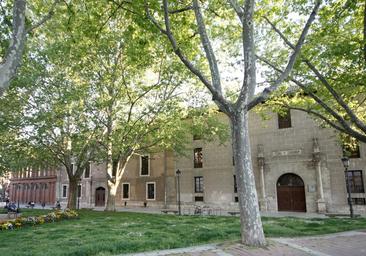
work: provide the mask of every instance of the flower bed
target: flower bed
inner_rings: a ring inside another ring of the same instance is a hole
[[[72,210],[67,209],[63,211],[57,211],[51,212],[46,215],[35,216],[23,217],[19,217],[14,220],[6,221],[0,221],[0,230],[11,230],[19,228],[26,226],[32,226],[41,224],[54,222],[59,221],[65,219],[74,219],[78,217],[78,213],[77,212]]]

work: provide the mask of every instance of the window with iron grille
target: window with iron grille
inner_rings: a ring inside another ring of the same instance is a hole
[[[143,156],[141,156],[140,159],[140,174],[141,176],[145,176],[149,175],[149,156],[147,155]]]
[[[290,110],[288,110],[284,113],[278,114],[278,128],[281,129],[288,128],[292,127],[291,122],[291,115]]]
[[[352,201],[354,205],[366,205],[366,201],[365,198],[352,198]]]
[[[150,200],[155,200],[155,183],[147,183],[147,199]]]
[[[62,196],[64,198],[68,197],[67,196],[67,185],[63,185]]]
[[[234,193],[237,193],[237,186],[236,175],[233,175],[234,179]]]
[[[79,198],[81,197],[82,185],[79,184],[78,186],[77,195]]]
[[[195,196],[195,202],[203,202],[204,201],[204,197],[202,196]]]
[[[90,177],[90,173],[91,165],[90,163],[87,163],[86,166],[84,173],[84,178],[89,178]]]
[[[194,151],[194,168],[202,168],[203,166],[203,161],[202,148],[195,148]]]
[[[122,198],[125,199],[129,199],[130,185],[129,183],[123,183],[122,186],[123,193],[122,194]]]
[[[195,193],[203,193],[204,191],[203,177],[201,176],[196,176],[198,177],[194,177],[195,181]]]
[[[364,193],[364,186],[362,172],[361,170],[350,170],[345,173],[346,177],[345,176],[346,180],[347,190],[348,188],[348,182],[350,182],[350,187],[351,193]]]

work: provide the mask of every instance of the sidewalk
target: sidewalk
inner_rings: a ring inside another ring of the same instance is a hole
[[[313,213],[291,212],[261,212],[261,216],[264,217],[288,217],[309,218],[328,218],[325,214]],[[117,207],[116,210],[120,212],[131,212],[142,213],[163,214],[162,211],[165,208],[142,207]],[[232,215],[228,214],[229,210],[222,210],[216,214],[212,214],[212,215],[221,216],[230,216]],[[185,215],[189,213],[191,213],[188,215],[190,215],[194,214],[192,210],[190,211],[186,209],[182,209],[182,214]],[[93,210],[98,211],[104,211],[105,207],[94,207]],[[203,213],[202,215],[207,215],[207,213]],[[171,209],[176,209],[174,208],[168,208]]]
[[[328,235],[297,238],[278,238],[268,239],[268,246],[265,248],[252,248],[236,243],[212,244],[178,249],[158,251],[135,254],[126,254],[129,256],[161,256],[165,255],[170,256],[245,256],[361,256],[366,255],[366,231],[351,231]]]

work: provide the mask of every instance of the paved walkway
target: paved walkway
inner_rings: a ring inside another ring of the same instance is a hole
[[[179,249],[167,250],[134,254],[129,254],[129,256],[161,256],[165,255],[170,256],[366,256],[366,231],[352,231],[350,232],[344,232],[330,235],[296,238],[276,238],[268,240],[268,246],[265,248],[252,248],[236,243],[212,244],[200,246]]]

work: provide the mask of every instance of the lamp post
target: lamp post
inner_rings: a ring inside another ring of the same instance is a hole
[[[352,201],[351,194],[351,189],[349,175],[348,176],[349,159],[348,157],[344,157],[340,160],[342,160],[343,165],[345,169],[346,181],[347,185],[348,201],[349,206],[350,210],[350,218],[352,218],[354,217]]]
[[[180,192],[180,180],[181,172],[178,168],[176,172],[177,180],[177,185],[178,201],[178,214],[181,215],[181,207]]]

